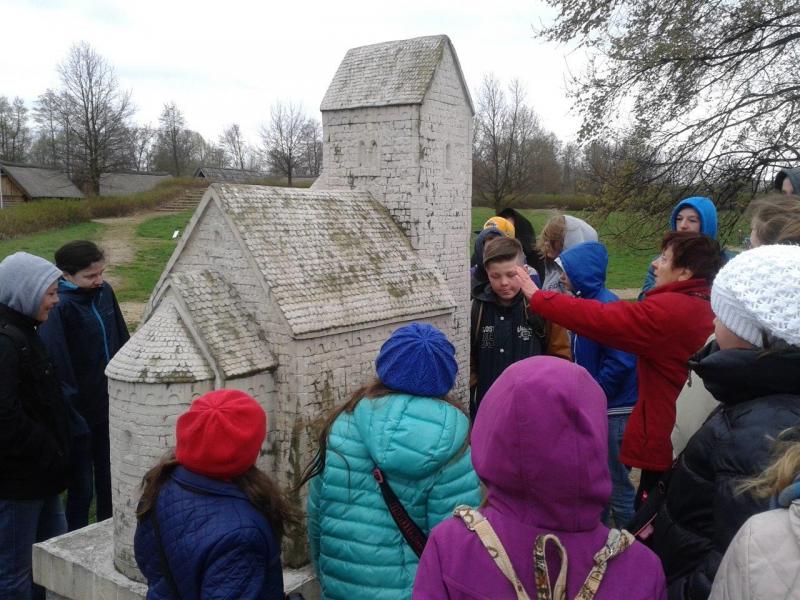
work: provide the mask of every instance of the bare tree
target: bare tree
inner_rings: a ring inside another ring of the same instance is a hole
[[[224,149],[227,159],[236,169],[245,170],[249,161],[250,149],[243,137],[240,127],[237,123],[234,123],[224,129],[219,141],[220,146]]]
[[[147,171],[150,167],[156,135],[156,131],[149,125],[132,127],[128,131],[129,137],[129,143],[128,150],[130,157],[131,166],[138,171]]]
[[[322,162],[322,130],[320,122],[310,117],[303,126],[301,136],[303,170],[310,176],[315,177],[319,176]]]
[[[796,69],[800,55],[800,7],[797,2],[734,0],[722,2],[655,0],[649,2],[590,0],[547,0],[559,13],[555,21],[540,32],[545,39],[581,45],[591,57],[587,71],[574,79],[571,92],[582,118],[581,141],[619,142],[624,147],[630,139],[646,144],[651,150],[639,154],[620,175],[628,180],[616,186],[626,193],[636,187],[640,210],[651,211],[669,208],[676,197],[698,193],[712,194],[717,202],[735,201],[743,193],[752,194],[770,180],[776,168],[800,163],[798,120],[800,116],[800,80]]]
[[[41,164],[55,168],[61,164],[61,154],[59,146],[63,143],[64,131],[62,123],[60,105],[58,95],[53,89],[48,89],[38,97],[34,106],[34,119],[37,125],[37,135],[35,146],[36,160]]]
[[[80,152],[79,159],[80,171],[77,175],[86,179],[91,193],[98,194],[101,173],[124,165],[125,148],[127,140],[128,122],[134,112],[130,92],[121,90],[112,67],[86,41],[73,45],[65,61],[57,67],[63,88],[60,98],[59,108],[62,113],[62,123],[75,138]]]
[[[0,96],[0,158],[10,161],[25,161],[31,146],[31,133],[28,124],[28,111],[21,97],[15,97],[10,103],[6,96]]]
[[[535,147],[534,140],[543,133],[535,114],[525,103],[525,93],[519,81],[512,81],[506,95],[497,79],[492,75],[486,75],[477,94],[477,109],[473,148],[473,179],[475,191],[498,211],[504,207],[509,206],[534,189],[535,175],[532,165]]]
[[[158,167],[169,171],[177,177],[188,173],[189,169],[199,150],[197,136],[186,127],[186,122],[183,114],[173,101],[165,104],[159,119],[160,127],[158,133],[156,156],[155,160]]]
[[[297,171],[302,159],[302,140],[303,128],[306,123],[306,119],[302,106],[298,104],[278,102],[271,107],[269,124],[261,126],[260,133],[266,158],[273,171],[287,177],[288,185],[292,185],[293,177]]]

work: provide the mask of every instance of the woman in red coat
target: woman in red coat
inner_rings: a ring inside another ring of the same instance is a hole
[[[675,401],[688,375],[687,359],[702,347],[713,330],[713,315],[710,304],[710,286],[721,265],[721,249],[714,239],[693,232],[671,232],[664,236],[661,255],[653,261],[656,283],[641,302],[620,302],[603,303],[540,290],[530,281],[530,277],[519,275],[522,291],[529,300],[530,310],[572,331],[602,344],[638,355],[639,398],[625,430],[619,460],[628,466],[641,468],[642,472],[637,498],[637,506],[641,503],[643,494],[658,481],[662,473],[672,467],[673,457],[670,436],[675,420]]]

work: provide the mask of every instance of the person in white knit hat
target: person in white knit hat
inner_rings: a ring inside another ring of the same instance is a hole
[[[661,558],[668,580],[670,598],[704,599],[708,597],[715,574],[725,550],[738,529],[751,516],[769,509],[768,502],[736,491],[743,481],[758,474],[770,463],[771,439],[784,430],[800,423],[800,246],[778,245],[760,247],[743,253],[731,260],[718,274],[713,284],[711,302],[714,313],[716,338],[690,360],[689,365],[721,404],[691,438],[672,471],[665,499],[656,516],[652,547]]]

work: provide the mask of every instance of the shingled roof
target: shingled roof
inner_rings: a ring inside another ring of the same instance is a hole
[[[335,75],[323,99],[320,110],[324,111],[407,104],[421,104],[429,88],[446,47],[453,56],[467,103],[472,107],[471,98],[452,43],[446,35],[437,35],[382,43],[355,48],[348,50]]]
[[[149,191],[154,188],[157,184],[172,177],[169,173],[159,173],[137,172],[125,172],[103,173],[100,178],[100,196],[124,196]]]
[[[265,336],[248,313],[237,292],[218,271],[203,270],[173,274],[162,289],[158,304],[144,325],[112,360],[107,370],[108,375],[118,380],[157,383],[199,381],[215,379],[219,385],[228,380],[274,369],[277,363],[267,344]],[[143,373],[141,365],[147,365]]]
[[[260,172],[255,170],[238,169],[217,167],[201,166],[195,170],[193,177],[207,179],[213,182],[228,183],[249,183],[270,177],[267,173]]]
[[[71,182],[67,174],[58,170],[39,166],[13,163],[0,163],[0,168],[26,195],[30,199],[53,198],[84,198],[84,194]]]
[[[217,202],[235,228],[296,337],[307,337],[341,328],[358,328],[382,322],[417,318],[450,312],[455,309],[455,302],[441,275],[431,262],[422,258],[382,205],[367,192],[302,190],[289,188],[228,184],[212,184],[197,211],[201,217],[207,202]],[[192,236],[191,226],[184,236],[184,245]]]

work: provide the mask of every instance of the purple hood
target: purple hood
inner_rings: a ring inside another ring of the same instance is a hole
[[[559,358],[540,356],[521,361],[507,368],[488,391],[481,406],[481,417],[477,420],[472,433],[472,461],[476,472],[487,488],[489,505],[525,524],[553,530],[575,532],[596,529],[601,514],[610,497],[611,485],[607,460],[607,431],[606,401],[603,391],[585,369]]]
[[[609,530],[601,524],[601,513],[609,499],[611,487],[608,466],[606,399],[601,389],[585,369],[560,358],[537,356],[509,366],[486,393],[472,432],[472,463],[488,492],[488,506],[480,508],[499,536],[529,596],[535,598],[533,550],[537,535],[554,532],[566,548],[568,560],[567,597],[574,598],[591,569],[593,555],[604,546]],[[420,560],[413,592],[413,600],[462,600],[514,598],[513,590],[475,534],[458,518],[447,519],[434,528]],[[611,562],[595,600],[666,600],[665,579],[659,559],[643,545],[637,543]],[[555,581],[560,564],[552,545],[547,552],[551,582]]]

